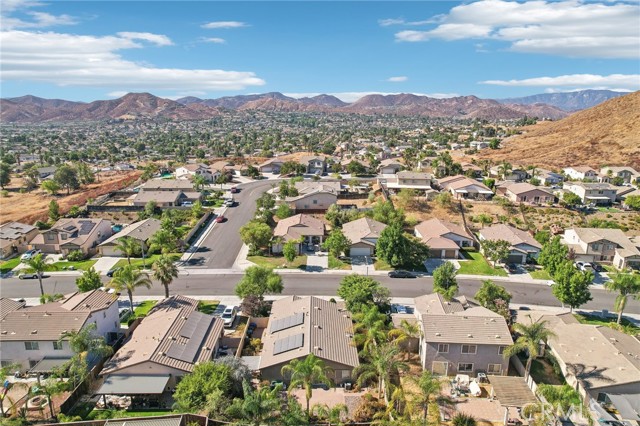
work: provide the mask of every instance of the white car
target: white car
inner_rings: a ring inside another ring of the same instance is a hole
[[[40,249],[33,249],[27,251],[21,256],[21,260],[30,260],[42,251],[38,250]]]
[[[230,306],[225,309],[221,317],[223,320],[225,329],[226,328],[231,328],[235,320],[237,313],[237,307],[235,306]]]
[[[580,270],[584,272],[585,272],[589,271],[593,273],[594,272],[594,268],[593,267],[590,263],[586,262],[576,262],[576,267]]]

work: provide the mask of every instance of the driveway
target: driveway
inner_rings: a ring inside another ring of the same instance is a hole
[[[373,266],[373,262],[371,256],[351,256],[352,265],[352,269],[353,273],[356,273],[362,275],[368,275],[369,272],[375,271],[375,267]]]
[[[94,265],[94,269],[100,274],[106,274],[106,272],[113,268],[118,261],[123,258],[117,257],[110,257],[104,256],[99,258]]]
[[[328,268],[328,254],[323,252],[308,252],[307,255],[307,263],[306,270],[309,272],[321,272]]]

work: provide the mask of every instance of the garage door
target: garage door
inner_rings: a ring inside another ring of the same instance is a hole
[[[456,250],[446,250],[445,253],[446,258],[455,259],[457,257],[456,254]]]
[[[524,263],[523,260],[523,255],[509,255],[507,259],[507,263]]]
[[[102,246],[104,247],[100,247],[100,251],[103,256],[114,256],[118,257],[122,255],[120,251],[115,249],[115,246]]]
[[[371,250],[368,248],[355,247],[357,248],[351,248],[350,251],[350,256],[371,256]]]

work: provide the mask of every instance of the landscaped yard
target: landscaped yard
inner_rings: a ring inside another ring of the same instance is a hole
[[[295,258],[292,262],[288,262],[283,256],[249,256],[247,259],[252,262],[259,266],[267,267],[272,268],[291,269],[302,268],[306,267],[307,261],[307,255],[300,255]]]
[[[56,262],[51,264],[52,269],[60,271],[65,270],[69,270],[71,266],[74,270],[81,270],[85,271],[92,267],[97,261],[96,259],[87,259],[87,260],[72,262],[68,261],[64,261]]]
[[[382,271],[390,271],[394,269],[394,268],[382,259],[378,258],[377,258],[374,264],[374,266],[375,270]]]
[[[136,307],[134,309],[134,313],[136,317],[142,317],[147,315],[148,313],[157,302],[158,301],[152,300],[146,300],[148,301],[144,301]]]
[[[542,269],[530,272],[530,276],[534,279],[546,280],[550,280],[552,279],[548,272],[543,269]]]
[[[377,258],[374,264],[375,270],[381,271],[404,270],[412,271],[417,272],[428,272],[424,264],[414,265],[402,265],[395,268],[390,265],[381,258]]]
[[[617,316],[607,317],[603,317],[595,315],[578,314],[574,314],[574,316],[580,323],[593,325],[612,326],[617,329]],[[622,326],[621,331],[625,332],[632,335],[636,335],[640,333],[640,328],[630,321],[623,317],[621,321]]]
[[[12,259],[5,261],[0,262],[0,274],[4,274],[9,272],[14,268],[20,264],[20,257],[17,257]]]
[[[328,265],[329,269],[348,270],[352,269],[351,268],[351,264],[347,262],[345,262],[337,258],[332,255],[328,255]]]
[[[457,274],[476,275],[501,276],[507,276],[506,271],[500,267],[494,268],[485,260],[481,253],[473,251],[462,251],[462,252],[468,260],[460,260],[460,268]]]
[[[216,300],[203,300],[198,302],[198,311],[207,314],[213,314],[218,306],[220,302]]]
[[[533,360],[530,373],[534,381],[538,384],[545,383],[543,384],[560,385],[565,384],[565,379],[560,375],[556,374],[550,361],[545,358],[541,358]],[[526,357],[522,354],[518,354],[518,357],[524,366],[526,366]]]
[[[142,258],[131,258],[131,265],[140,268],[147,267],[145,268],[150,269],[152,265],[161,255],[159,254],[154,254],[147,257],[143,260]],[[116,263],[114,267],[123,267],[129,264],[126,258],[120,260]],[[175,260],[173,261],[178,261],[182,255],[179,253],[173,253],[169,255]]]

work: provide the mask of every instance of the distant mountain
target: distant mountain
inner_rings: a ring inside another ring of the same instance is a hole
[[[548,93],[516,98],[499,99],[498,102],[506,104],[519,104],[523,105],[544,104],[554,106],[565,111],[576,111],[590,108],[610,99],[628,94],[627,92],[618,92],[607,90],[581,90],[583,91],[556,93]]]
[[[577,112],[566,118],[553,122],[543,122],[527,127],[525,133],[507,139],[503,142],[504,147],[498,150],[482,150],[478,156],[498,161],[509,161],[520,165],[522,161],[548,168],[560,168],[569,166],[586,165],[596,168],[606,165],[630,165],[640,170],[640,91],[611,99],[595,107]]]

